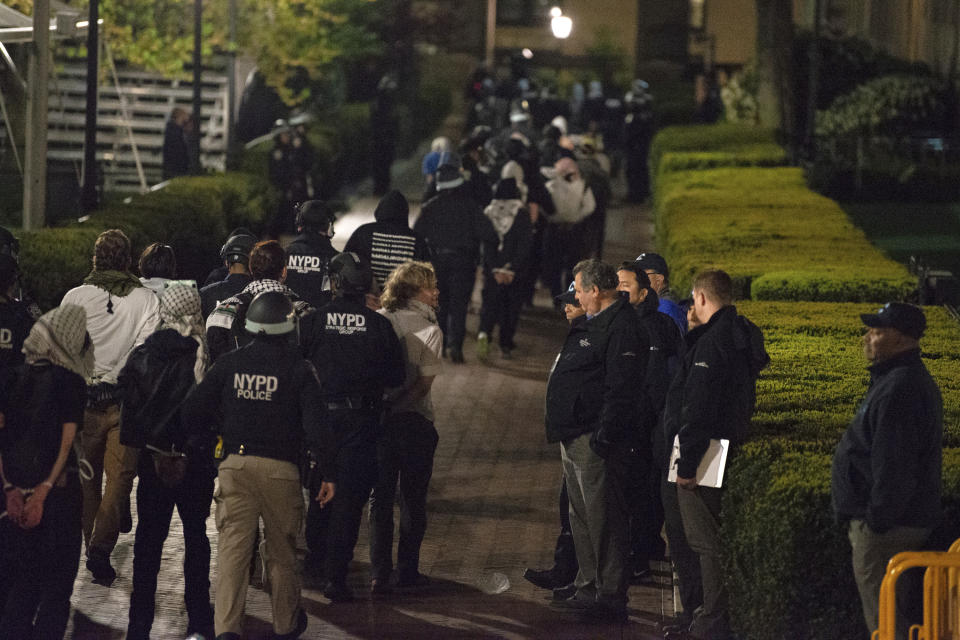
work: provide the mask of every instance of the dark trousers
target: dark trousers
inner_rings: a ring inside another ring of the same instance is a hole
[[[389,416],[386,421],[384,434],[378,445],[378,458],[380,466],[380,475],[372,496],[370,512],[371,524],[370,542],[371,578],[385,581],[392,573],[393,508],[399,482],[400,520],[397,566],[401,578],[414,578],[418,572],[420,549],[427,525],[426,502],[429,484],[432,474],[434,453],[438,442],[438,435],[433,423],[418,413],[408,412]]]
[[[436,273],[439,292],[439,303],[437,313],[438,323],[444,335],[444,346],[454,351],[461,351],[465,335],[466,317],[476,277],[476,268],[472,261],[458,254],[446,253],[434,258],[433,263]]]
[[[550,287],[551,294],[554,298],[567,290],[572,277],[572,270],[575,265],[582,257],[584,252],[583,233],[583,223],[575,225],[562,223],[550,223],[545,228],[543,240],[542,279],[545,285]]]
[[[321,509],[311,495],[306,524],[306,538],[309,551],[308,570],[323,571],[327,579],[338,585],[345,583],[357,540],[364,507],[377,480],[377,457],[376,440],[378,433],[378,414],[372,410],[337,409],[328,413],[339,444],[336,460],[336,492],[333,501]]]
[[[558,582],[568,584],[574,581],[579,569],[570,521],[570,506],[566,481],[562,477],[561,488],[559,495],[559,512],[561,529],[556,541],[553,570]]]
[[[214,469],[202,464],[191,464],[181,487],[172,489],[162,484],[155,470],[152,453],[142,450],[138,463],[139,483],[137,489],[138,522],[135,536],[133,570],[133,589],[131,594],[127,638],[132,640],[149,638],[155,612],[155,598],[163,548],[175,506],[182,523],[185,551],[183,562],[184,584],[184,597],[188,618],[188,633],[209,631],[213,629],[213,611],[210,601],[210,583],[209,578],[211,547],[207,535],[206,521],[210,513],[214,486]]]
[[[65,486],[55,486],[45,499],[42,519],[38,526],[30,530],[21,529],[5,519],[0,522],[5,531],[2,538],[9,543],[10,561],[14,571],[4,579],[9,581],[9,590],[0,615],[0,639],[9,640],[37,639],[42,640],[63,639],[70,613],[70,600],[79,565],[82,536],[82,489],[77,475],[71,472],[66,475]]]
[[[678,488],[676,483],[668,482],[666,472],[659,469],[660,495],[663,507],[665,529],[672,563],[678,576],[680,600],[684,610],[684,618],[690,619],[695,610],[703,605],[703,591],[699,557],[688,544],[680,512],[677,494]]]
[[[516,280],[509,285],[498,285],[492,275],[485,274],[483,287],[479,331],[491,334],[496,325],[500,325],[499,344],[502,348],[510,349],[514,347],[513,339],[516,331],[522,304],[522,292],[520,288],[520,283]]]
[[[649,568],[649,561],[663,556],[664,546],[660,533],[663,524],[662,507],[660,503],[659,474],[653,469],[650,455],[634,448],[626,457],[630,462],[627,467],[627,497],[630,515],[630,533],[633,570],[641,570]]]

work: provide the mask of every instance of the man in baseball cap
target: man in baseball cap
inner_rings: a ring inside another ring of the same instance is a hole
[[[899,552],[922,549],[941,516],[941,472],[942,400],[939,388],[922,361],[919,340],[927,327],[923,310],[911,304],[892,301],[874,313],[860,315],[868,329],[863,337],[864,356],[870,361],[870,387],[837,449],[833,460],[832,491],[833,507],[838,520],[846,524],[852,549],[853,568],[867,627],[871,632],[878,628],[878,602],[880,587],[889,559]],[[900,605],[898,597],[896,638],[906,638],[910,621]]]
[[[666,261],[660,254],[649,252],[639,254],[635,261],[636,266],[648,276],[651,288],[657,295],[659,299],[658,311],[664,313],[672,318],[680,330],[681,334],[685,334],[687,330],[686,310],[680,305],[678,300],[671,290],[669,284],[669,269]]]

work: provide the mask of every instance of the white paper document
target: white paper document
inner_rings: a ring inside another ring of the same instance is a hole
[[[716,440],[711,438],[708,448],[697,469],[696,478],[698,485],[707,487],[720,488],[722,485],[729,447],[729,439]],[[677,462],[680,456],[679,436],[675,436],[670,461],[668,476],[668,482],[677,482]]]

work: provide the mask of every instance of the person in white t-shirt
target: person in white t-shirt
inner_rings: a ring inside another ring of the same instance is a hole
[[[389,319],[400,340],[405,355],[406,375],[404,386],[390,394],[389,407],[378,449],[379,478],[371,499],[371,525],[370,548],[372,593],[385,593],[392,587],[413,587],[425,585],[429,580],[419,572],[419,552],[426,528],[426,499],[438,437],[434,422],[431,388],[435,377],[441,372],[443,335],[435,315],[439,294],[436,275],[432,266],[427,262],[408,261],[398,266],[387,279],[381,296],[382,314]],[[401,513],[396,574],[392,578],[393,506],[398,484],[401,498]]]
[[[86,327],[94,347],[94,370],[87,382],[87,404],[81,436],[81,444],[85,459],[92,468],[92,478],[83,480],[83,532],[87,550],[87,567],[96,581],[110,583],[117,576],[110,563],[110,556],[121,531],[131,531],[129,498],[136,471],[138,451],[120,444],[120,400],[117,385],[117,378],[131,351],[156,330],[160,323],[158,297],[130,272],[131,246],[128,238],[120,229],[111,229],[99,234],[94,247],[93,269],[81,285],[68,291],[61,303],[82,306],[86,313]],[[107,476],[105,488],[101,489],[103,474]]]

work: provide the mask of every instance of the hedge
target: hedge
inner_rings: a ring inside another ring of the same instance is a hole
[[[752,439],[733,460],[724,499],[723,531],[727,577],[734,626],[743,637],[758,640],[807,639],[816,640],[846,640],[865,635],[845,531],[834,522],[830,498],[830,472],[833,450],[867,389],[868,379],[859,339],[862,329],[858,314],[876,309],[862,304],[743,302],[737,304],[740,312],[757,322],[764,332],[772,363],[758,380],[758,410],[753,422]],[[930,547],[943,549],[960,534],[960,448],[960,356],[960,339],[955,321],[941,308],[927,308],[928,330],[921,342],[925,364],[939,384],[944,398],[944,444],[951,448],[943,450],[944,520]]]
[[[276,208],[276,195],[264,176],[237,173],[229,173],[215,176],[177,178],[162,190],[132,197],[130,201],[113,204],[94,214],[86,222],[20,233],[22,246],[20,259],[26,287],[44,309],[55,307],[66,291],[80,283],[90,270],[94,242],[98,234],[107,228],[120,228],[131,238],[134,261],[150,242],[165,242],[173,247],[177,256],[179,277],[201,280],[219,263],[218,254],[226,234],[239,225],[259,230]]]
[[[709,267],[723,268],[734,278],[741,296],[767,300],[882,301],[905,296],[916,284],[905,267],[883,256],[850,221],[836,203],[807,189],[801,169],[785,167],[773,168],[748,167],[669,172],[661,172],[655,185],[656,227],[659,248],[671,266],[671,279],[676,289],[686,292],[695,273]]]
[[[656,135],[651,143],[649,155],[649,167],[651,179],[655,181],[659,174],[662,158],[669,153],[700,153],[719,152],[725,155],[727,160],[734,165],[745,165],[744,155],[753,155],[767,163],[777,156],[785,158],[784,150],[777,144],[773,130],[736,123],[722,123],[714,125],[693,125],[665,127]],[[786,164],[784,159],[775,164]],[[730,166],[715,164],[711,166]]]
[[[758,401],[753,423],[753,435],[804,441],[836,442],[849,422],[869,380],[862,351],[860,313],[876,312],[877,305],[848,303],[770,302],[738,301],[737,309],[757,324],[764,332],[771,363],[758,380]],[[960,448],[960,335],[957,322],[941,307],[925,307],[928,328],[921,342],[925,364],[940,385],[944,400],[945,445]]]

